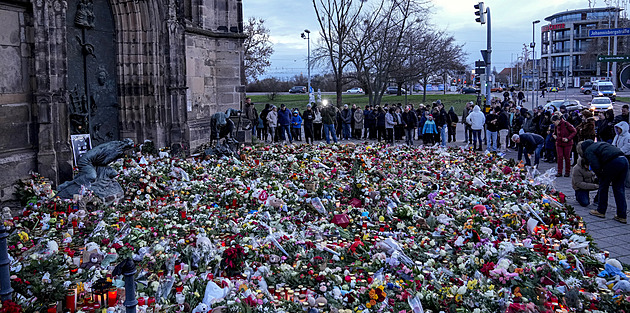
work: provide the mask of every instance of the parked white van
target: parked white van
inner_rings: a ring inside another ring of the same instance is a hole
[[[606,81],[595,81],[592,86],[592,98],[599,97],[608,97],[613,101],[617,100],[616,99],[616,94],[614,86],[612,82]]]

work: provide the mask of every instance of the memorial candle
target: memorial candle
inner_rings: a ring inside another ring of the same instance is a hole
[[[117,291],[115,288],[111,288],[108,292],[108,307],[112,307],[116,306],[117,302]]]

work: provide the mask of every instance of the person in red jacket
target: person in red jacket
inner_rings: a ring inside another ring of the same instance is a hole
[[[577,133],[576,129],[571,124],[566,121],[562,115],[554,115],[551,120],[555,125],[554,137],[556,140],[557,162],[557,172],[556,177],[562,176],[563,166],[563,162],[564,160],[565,177],[569,177],[571,169],[570,164],[571,151],[573,144],[573,139]]]

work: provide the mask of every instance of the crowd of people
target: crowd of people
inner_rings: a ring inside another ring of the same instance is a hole
[[[344,140],[375,140],[393,144],[397,142],[412,145],[418,140],[425,145],[439,144],[444,147],[449,142],[456,142],[457,127],[460,123],[464,129],[463,141],[476,150],[483,151],[483,145],[488,152],[503,153],[508,149],[518,150],[518,161],[524,159],[526,166],[538,167],[541,160],[558,165],[556,177],[571,177],[576,199],[581,206],[590,205],[590,191],[597,191],[593,201],[598,208],[589,212],[595,216],[604,217],[608,203],[608,190],[611,184],[617,207],[616,220],[626,224],[626,211],[625,188],[630,186],[628,167],[630,156],[630,111],[628,105],[623,105],[621,114],[615,116],[612,110],[599,112],[596,117],[589,109],[568,111],[563,105],[557,110],[552,105],[545,109],[542,105],[531,110],[517,105],[519,98],[511,99],[507,92],[502,100],[494,99],[491,105],[482,107],[471,102],[467,103],[460,117],[451,106],[448,112],[440,99],[429,106],[409,104],[405,106],[401,104],[368,105],[363,109],[355,104],[342,106],[309,104],[304,111],[288,108],[283,104],[278,108],[268,103],[259,115],[247,97],[245,115],[252,120],[254,134],[260,141],[273,142],[314,141],[324,140],[328,143]]]

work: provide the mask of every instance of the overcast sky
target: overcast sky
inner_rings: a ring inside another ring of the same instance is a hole
[[[302,73],[306,76],[307,42],[299,36],[305,28],[311,30],[311,50],[317,40],[319,29],[311,0],[245,0],[244,5],[245,18],[253,16],[265,19],[265,24],[269,28],[275,51],[271,59],[272,64],[267,72],[266,76],[289,77]],[[524,42],[528,45],[532,40],[532,21],[541,20],[536,26],[535,37],[536,35],[537,57],[540,53],[540,26],[548,23],[543,19],[553,14],[567,10],[589,8],[589,0],[486,0],[485,5],[491,7],[493,52],[492,62],[499,72],[506,67],[521,54]],[[486,48],[486,27],[475,22],[474,5],[479,1],[467,0],[432,0],[431,19],[432,24],[453,34],[458,43],[464,44],[464,48],[468,55],[468,61],[472,67],[474,61],[481,58],[479,50]],[[604,0],[590,0],[597,7],[605,6]],[[312,72],[321,72],[321,70],[312,70]]]

